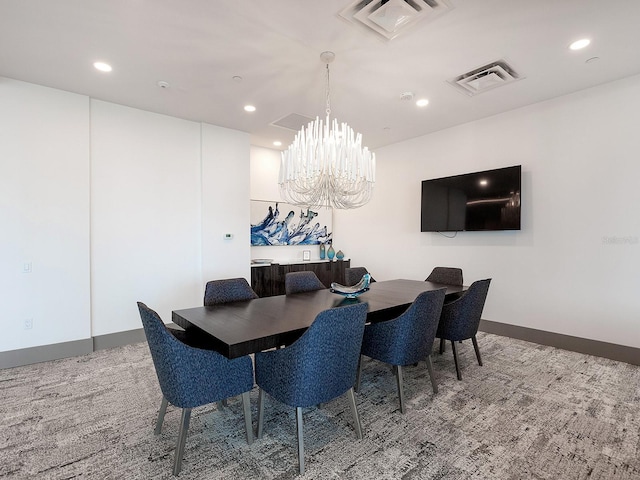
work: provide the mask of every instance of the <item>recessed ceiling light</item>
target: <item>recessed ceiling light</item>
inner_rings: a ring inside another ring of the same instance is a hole
[[[488,183],[488,181],[484,179],[483,179],[479,181],[479,184],[482,186],[486,186]]]
[[[280,141],[274,141],[273,144],[275,146],[281,146],[282,144],[282,142]]]
[[[102,62],[94,62],[93,66],[98,70],[104,72],[111,72],[112,70],[111,64],[110,66],[109,64]]]
[[[254,112],[256,111],[256,107],[252,105],[245,105],[244,108],[245,111],[250,112]]]
[[[583,39],[577,40],[570,44],[569,48],[572,50],[578,50],[582,49],[586,47],[590,44],[590,39],[585,38]]]
[[[423,107],[428,105],[429,104],[429,100],[424,98],[416,101],[416,105],[419,107]]]

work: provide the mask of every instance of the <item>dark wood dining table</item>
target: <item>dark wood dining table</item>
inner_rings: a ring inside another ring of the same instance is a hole
[[[172,311],[172,321],[186,330],[190,336],[198,336],[200,344],[204,344],[229,358],[234,358],[292,343],[309,327],[320,312],[327,309],[355,303],[368,303],[367,322],[376,322],[393,319],[405,311],[421,292],[446,288],[446,295],[450,297],[463,292],[467,287],[412,280],[399,279],[370,283],[370,290],[353,299],[346,298],[327,289],[309,292],[275,296],[206,307],[198,307]]]

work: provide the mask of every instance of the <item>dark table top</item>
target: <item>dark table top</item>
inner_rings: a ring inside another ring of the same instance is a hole
[[[173,311],[172,318],[174,323],[184,328],[192,335],[200,337],[200,343],[206,342],[207,346],[218,351],[229,358],[234,358],[283,345],[292,343],[309,327],[320,312],[327,309],[353,303],[365,303],[369,304],[367,321],[374,322],[392,319],[403,313],[421,292],[442,288],[447,288],[447,295],[453,295],[465,291],[467,287],[440,284],[429,282],[402,279],[376,282],[370,284],[370,290],[355,299],[347,299],[326,289],[312,292],[267,297],[209,307],[198,307]]]

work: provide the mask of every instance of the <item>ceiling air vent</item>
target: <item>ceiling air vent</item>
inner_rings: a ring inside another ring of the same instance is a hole
[[[473,70],[473,71],[457,76],[448,82],[457,89],[469,96],[473,96],[480,93],[502,86],[517,80],[524,78],[519,74],[503,59],[496,61]]]
[[[304,126],[305,126],[310,122],[314,120],[314,118],[307,117],[303,115],[292,113],[275,121],[271,123],[271,125],[279,127],[288,129],[294,131],[298,131]]]
[[[363,26],[388,40],[391,40],[418,22],[425,20],[431,20],[452,8],[448,0],[357,0],[340,12],[339,16],[353,23]]]

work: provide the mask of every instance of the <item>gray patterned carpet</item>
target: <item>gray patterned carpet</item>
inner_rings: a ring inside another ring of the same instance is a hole
[[[457,382],[450,349],[442,356],[434,353],[434,366],[441,392],[433,397],[424,363],[404,370],[408,411],[404,416],[398,412],[394,377],[386,366],[372,361],[364,362],[362,387],[357,399],[365,437],[357,442],[346,397],[305,412],[306,479],[640,479],[640,367],[487,334],[478,334],[485,366],[477,366],[470,341],[460,346],[464,380]],[[153,436],[153,426],[160,402],[160,393],[147,346],[141,343],[85,356],[0,371],[0,477],[11,479],[143,479],[172,478],[171,467],[180,411],[169,406],[162,435]],[[244,439],[240,398],[229,400],[229,407],[219,412],[215,405],[194,409],[180,479],[285,479],[297,477],[294,411],[270,399],[266,405],[265,437],[248,447]],[[255,420],[257,397],[256,388],[251,395]]]

